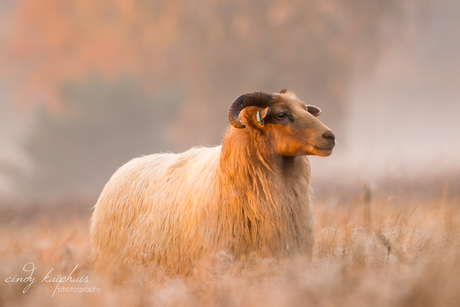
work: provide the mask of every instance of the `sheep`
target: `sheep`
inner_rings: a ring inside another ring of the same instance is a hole
[[[230,124],[221,145],[212,148],[196,147],[179,154],[167,153],[147,155],[131,160],[116,171],[104,188],[95,206],[91,221],[90,238],[92,246],[92,262],[96,270],[103,270],[109,267],[116,270],[126,267],[130,262],[155,264],[174,274],[187,275],[197,262],[204,257],[222,251],[229,253],[235,259],[242,259],[251,254],[267,257],[288,257],[301,254],[311,255],[314,240],[312,226],[312,191],[310,187],[310,167],[307,155],[330,156],[335,145],[335,137],[331,130],[316,118],[321,112],[320,108],[302,103],[294,93],[283,89],[279,93],[253,92],[239,95],[231,105],[229,111]]]

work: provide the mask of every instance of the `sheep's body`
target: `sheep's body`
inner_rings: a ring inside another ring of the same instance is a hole
[[[154,261],[180,273],[190,266],[191,259],[197,256],[197,248],[192,242],[202,242],[200,225],[193,225],[199,221],[198,215],[203,215],[202,208],[210,205],[206,195],[216,195],[216,174],[219,148],[194,148],[181,154],[155,154],[134,159],[123,166],[115,173],[104,189],[97,204],[95,213],[93,217],[92,240],[96,248],[93,253],[94,260],[99,264],[121,265],[125,260],[146,261]],[[189,173],[197,171],[201,176],[189,176]],[[198,189],[203,192],[197,194]]]
[[[231,254],[236,260],[250,254],[273,257],[286,256],[298,253],[310,256],[313,242],[310,178],[310,168],[306,155],[330,156],[335,143],[334,133],[315,118],[322,112],[317,107],[304,105],[292,92],[282,90],[279,95],[257,92],[240,95],[232,104],[229,111],[230,126],[221,146],[210,148],[197,147],[180,154],[156,154],[133,159],[118,170],[106,185],[97,202],[91,224],[91,242],[93,246],[93,262],[97,270],[108,266],[113,270],[120,270],[130,262],[158,264],[177,274],[187,274],[200,259],[223,250]]]
[[[275,170],[278,166],[267,160],[267,164],[254,162],[254,157],[261,153],[255,151],[248,154],[248,144],[241,140],[223,151],[221,146],[210,148],[197,147],[180,154],[156,154],[133,159],[118,170],[109,181],[100,196],[92,219],[91,240],[94,247],[93,258],[96,267],[110,266],[118,269],[132,259],[139,263],[152,262],[157,263],[176,273],[186,274],[201,257],[222,250],[228,251],[237,259],[254,252],[267,256],[287,255],[294,252],[309,252],[313,243],[311,208],[311,195],[309,183],[309,164],[305,156],[293,157],[283,163],[284,170]]]

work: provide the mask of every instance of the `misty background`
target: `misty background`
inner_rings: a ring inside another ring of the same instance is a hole
[[[209,146],[220,144],[228,123],[227,114],[229,105],[241,93],[252,91],[278,92],[282,88],[289,88],[305,103],[316,105],[324,111],[319,118],[335,132],[338,144],[333,155],[327,158],[311,157],[314,184],[320,192],[328,193],[322,186],[347,182],[375,182],[383,178],[390,180],[401,178],[430,177],[442,183],[460,173],[460,59],[460,2],[454,0],[424,1],[406,0],[368,1],[348,0],[197,1],[181,3],[163,0],[151,1],[0,0],[0,204],[25,204],[66,199],[82,199],[92,204],[114,171],[133,157],[158,152],[179,152],[198,145]]]

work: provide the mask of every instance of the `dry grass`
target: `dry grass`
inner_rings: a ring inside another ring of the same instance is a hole
[[[438,185],[432,184],[430,194],[424,184],[407,183],[405,190],[400,184],[371,191],[365,188],[357,193],[350,190],[330,192],[330,197],[318,200],[315,212],[315,240],[314,256],[311,262],[301,257],[289,262],[270,259],[250,258],[235,263],[223,252],[216,255],[212,262],[198,267],[193,275],[183,279],[168,276],[153,266],[136,268],[136,278],[123,285],[116,285],[92,272],[88,258],[90,250],[87,233],[89,214],[77,215],[68,214],[58,220],[56,214],[45,214],[40,218],[32,216],[25,219],[4,216],[0,230],[0,306],[237,306],[460,306],[460,199],[456,193],[453,182],[447,185],[442,182]],[[67,276],[78,263],[73,277],[88,276],[89,282],[64,283],[59,286],[84,288],[95,287],[102,289],[98,293],[53,293],[57,284],[42,282],[48,271],[53,268],[52,276]],[[37,279],[26,293],[22,293],[27,283],[6,283],[5,278],[28,276],[22,269],[27,262],[33,262],[37,269],[33,275]]]

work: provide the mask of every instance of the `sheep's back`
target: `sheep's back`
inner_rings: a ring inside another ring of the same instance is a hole
[[[217,170],[221,146],[211,148],[197,147],[179,154],[154,154],[133,159],[118,169],[104,188],[95,207],[91,228],[91,240],[94,248],[93,257],[96,267],[108,264],[118,266],[129,260],[140,262],[155,262],[179,273],[189,268],[193,258],[199,257],[203,245],[202,230],[203,225],[197,225],[207,219],[202,215],[210,211],[202,208],[210,205],[209,201],[218,201]]]

